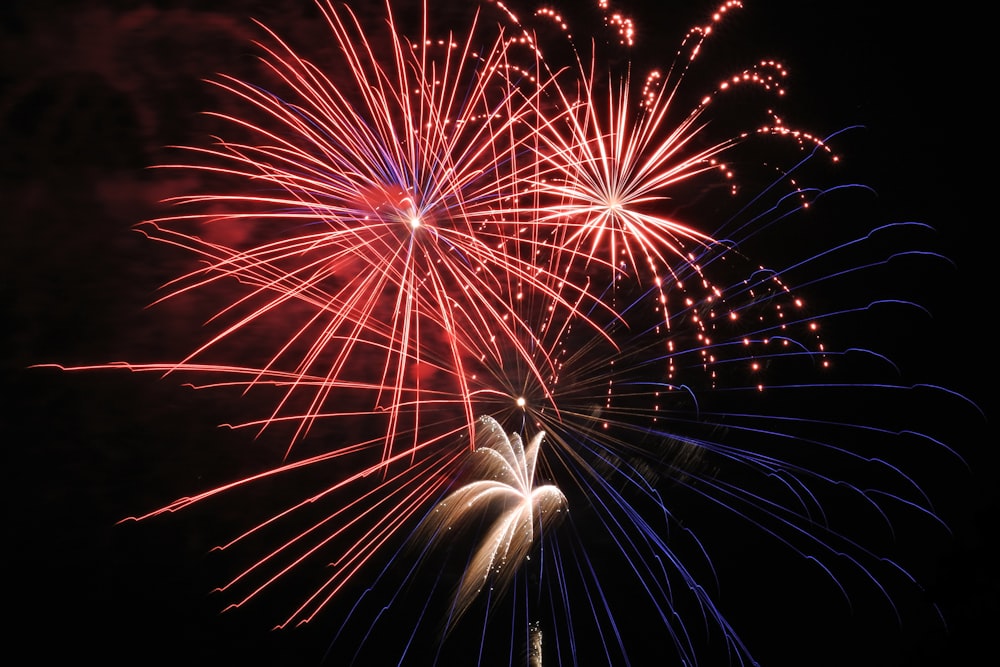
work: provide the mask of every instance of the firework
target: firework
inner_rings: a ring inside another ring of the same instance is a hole
[[[742,4],[726,1],[683,39],[673,63],[647,73],[607,66],[597,45],[580,50],[565,17],[548,8],[523,17],[501,2],[486,2],[464,25],[440,36],[431,28],[433,7],[423,2],[420,26],[401,25],[390,4],[375,26],[344,5],[317,3],[337,51],[336,67],[315,62],[266,27],[260,49],[271,80],[257,83],[222,76],[215,85],[246,107],[246,115],[217,114],[231,134],[164,167],[201,175],[206,189],[172,199],[182,212],[139,226],[150,239],[182,249],[198,263],[168,286],[165,304],[213,291],[224,301],[210,312],[204,342],[175,361],[91,366],[190,376],[197,388],[234,388],[267,406],[259,418],[236,424],[282,440],[281,464],[133,518],[148,519],[274,479],[304,475],[315,487],[219,547],[271,544],[219,589],[239,608],[313,565],[331,564],[293,609],[283,610],[278,627],[311,621],[337,599],[357,595],[332,645],[361,659],[365,650],[394,651],[393,660],[424,659],[412,638],[432,618],[447,617],[447,629],[483,624],[478,646],[507,646],[512,657],[544,632],[558,664],[574,664],[593,649],[610,665],[635,659],[652,632],[686,665],[719,658],[751,663],[753,654],[714,595],[713,530],[693,527],[736,519],[812,564],[848,597],[847,576],[869,582],[894,610],[891,580],[913,577],[827,509],[843,499],[869,522],[890,524],[898,506],[939,527],[918,480],[890,461],[901,446],[946,446],[887,415],[842,415],[837,394],[870,397],[923,391],[884,379],[892,365],[878,352],[853,343],[832,345],[821,329],[864,328],[878,306],[907,311],[917,304],[871,287],[861,302],[841,301],[854,277],[878,284],[888,263],[903,256],[939,257],[898,243],[921,233],[921,224],[885,225],[788,258],[758,257],[795,217],[825,201],[865,194],[861,186],[813,187],[813,173],[838,161],[827,140],[790,126],[770,106],[784,96],[782,64],[765,59],[692,94],[685,88],[717,25]],[[373,636],[400,616],[399,591],[419,589],[426,602],[402,645],[374,647]],[[769,97],[762,109],[739,117],[733,130],[712,113],[749,86]],[[637,38],[634,21],[597,3],[618,50]],[[757,167],[767,174],[757,196],[741,200],[740,175]],[[503,614],[517,630],[487,633],[485,621]],[[540,37],[554,28],[558,47]],[[433,562],[442,575],[424,581]]]
[[[506,434],[493,418],[481,418],[477,425],[477,442],[473,461],[470,466],[471,481],[454,490],[436,506],[422,527],[431,542],[447,540],[451,530],[467,523],[484,508],[499,506],[502,510],[482,539],[482,544],[472,557],[455,594],[454,621],[460,617],[486,584],[504,588],[527,557],[542,531],[551,529],[566,507],[566,498],[557,487],[550,485],[535,486],[535,473],[543,432],[533,435],[526,449],[518,433]]]

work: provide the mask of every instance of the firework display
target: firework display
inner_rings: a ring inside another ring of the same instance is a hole
[[[208,114],[219,130],[213,142],[181,148],[156,173],[187,175],[187,190],[169,199],[170,214],[137,225],[143,236],[176,252],[185,266],[150,311],[203,314],[198,346],[165,360],[59,366],[72,371],[124,370],[162,375],[259,412],[228,427],[281,447],[261,469],[125,519],[155,525],[157,517],[280,488],[217,546],[241,565],[216,591],[226,611],[266,604],[282,632],[306,624],[330,627],[329,664],[524,664],[647,664],[756,664],[757,652],[726,611],[726,581],[714,554],[761,540],[796,564],[832,599],[851,600],[858,586],[902,622],[896,591],[921,587],[890,545],[861,538],[875,525],[892,540],[900,521],[923,531],[949,531],[907,461],[919,456],[959,468],[963,458],[919,421],[920,405],[977,412],[968,400],[945,388],[910,383],[865,332],[924,313],[918,296],[901,287],[896,268],[908,262],[946,266],[948,259],[927,247],[928,226],[916,222],[845,224],[840,212],[866,204],[870,189],[838,180],[838,141],[849,143],[850,130],[822,137],[784,117],[786,67],[773,59],[758,60],[709,79],[697,73],[740,1],[712,6],[665,61],[649,68],[628,58],[642,34],[636,21],[602,0],[572,13],[485,0],[471,10],[439,13],[433,1],[360,10],[360,4],[316,0],[317,17],[332,48],[315,58],[289,34],[259,24],[260,81],[222,74],[211,81],[230,106]],[[594,19],[595,35],[578,33],[576,14]]]

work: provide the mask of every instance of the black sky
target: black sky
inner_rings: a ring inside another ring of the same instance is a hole
[[[273,452],[247,447],[244,437],[215,427],[233,416],[172,382],[115,374],[66,374],[28,367],[42,362],[95,363],[126,358],[134,350],[171,350],[184,323],[159,320],[142,309],[173,270],[166,256],[129,229],[156,211],[155,199],[167,194],[145,167],[160,158],[159,145],[198,136],[196,114],[207,100],[198,79],[223,64],[250,67],[241,36],[254,34],[249,15],[288,27],[311,13],[291,0],[275,3],[234,0],[217,3],[219,13],[193,33],[129,33],[113,17],[138,6],[173,10],[201,3],[89,1],[70,9],[43,9],[39,3],[9,2],[0,11],[4,49],[0,77],[0,121],[3,133],[2,191],[5,202],[0,249],[3,274],[3,435],[7,453],[8,652],[28,651],[46,664],[97,660],[106,664],[318,664],[330,630],[320,623],[286,633],[270,632],[267,608],[219,615],[220,600],[208,592],[223,580],[227,564],[206,556],[239,508],[197,508],[184,516],[120,526],[117,521],[265,464]],[[925,12],[908,3],[845,2],[816,6],[783,1],[753,3],[725,30],[741,49],[783,59],[793,71],[788,84],[796,121],[824,135],[854,124],[865,125],[844,169],[879,192],[874,209],[887,220],[918,220],[936,228],[942,252],[955,260],[955,270],[921,286],[933,317],[918,331],[900,332],[898,352],[923,380],[953,388],[983,406],[985,420],[966,410],[941,414],[972,470],[946,469],[931,485],[932,499],[955,532],[931,542],[913,540],[929,597],[945,608],[949,629],[943,630],[919,611],[899,629],[878,610],[836,611],[795,594],[796,583],[767,568],[727,593],[765,665],[960,665],[988,652],[1000,612],[998,580],[995,406],[992,331],[993,192],[986,180],[992,132],[981,109],[988,106],[987,57],[975,26],[983,20],[954,5]],[[687,1],[634,10],[652,38],[678,35],[696,17]],[[126,63],[102,51],[102,44],[136,55]],[[920,607],[919,595],[903,595],[907,609]],[[656,58],[656,48],[643,46],[643,58]]]

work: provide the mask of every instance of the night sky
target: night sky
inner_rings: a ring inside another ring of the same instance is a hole
[[[165,159],[164,145],[202,141],[205,129],[199,113],[215,100],[200,79],[217,71],[253,75],[253,17],[302,39],[319,32],[309,0],[201,2],[83,0],[72,9],[44,10],[44,3],[10,0],[0,10],[3,56],[0,74],[3,218],[0,246],[4,400],[0,416],[7,461],[7,652],[33,655],[32,663],[319,665],[337,620],[330,614],[301,629],[271,632],[282,611],[260,605],[220,614],[225,602],[211,593],[240,563],[207,551],[233,532],[267,491],[136,524],[118,521],[279,461],[285,445],[216,427],[239,418],[240,408],[151,375],[105,372],[66,374],[32,364],[84,364],[179,356],[198,339],[181,313],[144,308],[178,269],[175,256],[130,229],[163,211],[157,202],[171,193],[172,182],[146,167]],[[848,178],[870,184],[878,194],[868,214],[887,221],[918,220],[936,228],[940,251],[954,260],[955,268],[913,279],[933,316],[884,337],[912,381],[944,385],[980,404],[985,416],[946,403],[934,418],[969,465],[924,469],[927,493],[953,533],[908,535],[902,521],[899,540],[925,590],[900,592],[902,627],[865,592],[850,611],[827,590],[815,595],[799,587],[800,564],[758,552],[752,531],[733,528],[734,547],[717,563],[724,572],[748,571],[722,592],[735,625],[764,665],[920,666],[977,664],[980,653],[989,654],[1000,614],[998,578],[995,408],[992,306],[992,191],[981,185],[992,131],[982,117],[986,50],[970,25],[982,20],[951,7],[923,13],[908,3],[846,2],[815,10],[784,1],[752,3],[725,28],[736,49],[781,58],[790,66],[791,120],[824,136],[846,126],[862,125],[843,160]],[[664,43],[666,58],[696,14],[688,2],[634,3],[640,28],[657,37],[641,46],[639,58],[653,62]],[[944,609],[948,629],[934,619],[928,600]]]

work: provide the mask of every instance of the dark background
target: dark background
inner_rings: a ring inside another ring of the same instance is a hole
[[[222,604],[210,592],[232,565],[205,554],[243,513],[233,506],[207,507],[138,524],[117,521],[274,462],[275,450],[215,425],[234,418],[228,408],[168,381],[120,373],[64,373],[26,367],[40,363],[87,364],[183,348],[187,321],[144,310],[158,286],[177,272],[171,256],[128,229],[154,214],[174,183],[145,167],[164,158],[163,144],[200,140],[198,115],[212,100],[198,79],[218,71],[253,74],[250,15],[304,38],[316,27],[308,1],[203,3],[96,1],[73,4],[6,2],[0,10],[4,54],[0,74],[3,222],[0,230],[3,404],[0,414],[7,473],[8,652],[27,651],[46,664],[95,660],[108,664],[318,664],[330,632],[321,620],[299,630],[271,632],[266,608],[218,614]],[[992,653],[992,636],[1000,617],[997,580],[997,512],[992,343],[994,191],[989,183],[992,131],[982,110],[990,107],[986,46],[974,26],[984,20],[955,6],[924,12],[905,2],[752,3],[725,28],[733,47],[780,58],[790,65],[793,120],[821,135],[858,123],[867,128],[844,161],[850,177],[875,186],[878,213],[889,220],[919,220],[937,228],[941,251],[954,259],[957,269],[926,285],[924,301],[935,315],[919,329],[900,332],[897,354],[919,368],[921,379],[953,388],[981,404],[987,418],[942,406],[941,418],[972,471],[943,470],[928,490],[954,534],[913,541],[925,594],[945,610],[947,630],[918,610],[899,627],[882,613],[838,609],[786,592],[797,585],[748,553],[744,562],[754,574],[726,597],[755,653],[767,665],[961,665]],[[668,58],[684,29],[703,14],[684,3],[662,3],[638,9],[642,58],[655,61],[659,44]],[[902,605],[916,610],[927,600],[903,596]],[[720,566],[741,559],[736,548]]]

